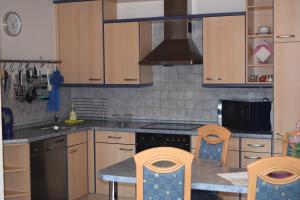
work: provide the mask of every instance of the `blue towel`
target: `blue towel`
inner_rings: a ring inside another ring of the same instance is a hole
[[[58,70],[56,71],[55,71],[50,75],[49,79],[52,86],[52,89],[49,94],[48,107],[48,112],[58,112],[60,109],[60,89],[59,91],[60,86],[64,81],[64,77],[62,76]]]

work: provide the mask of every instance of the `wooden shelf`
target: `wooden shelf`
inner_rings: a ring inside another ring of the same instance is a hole
[[[26,196],[29,194],[25,192],[8,191],[4,191],[4,197],[5,199],[9,198],[22,197]]]
[[[273,38],[273,34],[250,34],[249,33],[248,38]]]
[[[273,67],[273,64],[249,64],[248,67]]]
[[[272,10],[274,8],[273,5],[250,5],[252,6],[248,6],[248,10]]]
[[[22,172],[27,171],[27,169],[25,168],[16,167],[8,166],[4,166],[4,173],[6,174],[7,173]]]

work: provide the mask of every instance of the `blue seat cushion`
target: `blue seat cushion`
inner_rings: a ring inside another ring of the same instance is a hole
[[[156,173],[145,167],[144,168],[144,179],[143,188],[144,196],[144,200],[184,200],[184,173],[185,169],[184,166],[172,173]]]
[[[281,185],[277,185],[268,183],[259,178],[257,178],[257,184],[256,189],[257,187],[256,194],[256,200],[264,200],[268,199],[277,200],[299,200],[300,198],[300,180],[295,181],[289,184]]]

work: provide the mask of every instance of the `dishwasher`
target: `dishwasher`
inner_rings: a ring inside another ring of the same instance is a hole
[[[31,194],[32,200],[68,200],[68,187],[67,154],[67,142],[65,136],[60,136],[62,137],[58,137],[35,142],[30,143],[30,151],[31,173]]]

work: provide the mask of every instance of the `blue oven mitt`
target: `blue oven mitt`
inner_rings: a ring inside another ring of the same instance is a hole
[[[50,93],[49,94],[48,108],[48,112],[58,112],[60,109],[60,94],[59,89],[61,85],[64,81],[64,77],[60,74],[59,70],[56,70],[50,75],[49,80],[52,86],[52,89]]]

